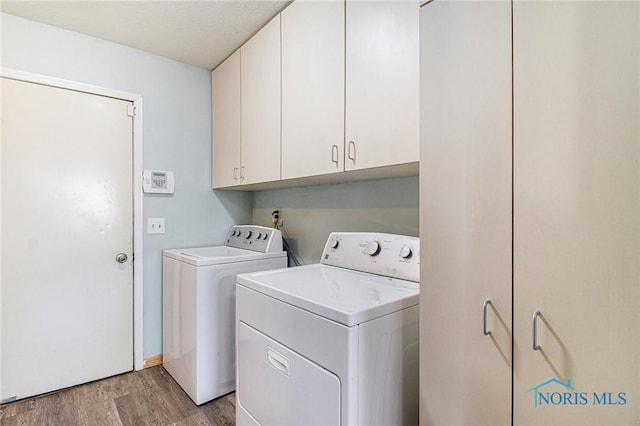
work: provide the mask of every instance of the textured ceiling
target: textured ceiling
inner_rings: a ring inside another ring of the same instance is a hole
[[[1,0],[0,7],[2,12],[100,38],[208,69],[213,69],[274,16],[289,4],[290,0],[220,0],[122,1],[9,1]]]

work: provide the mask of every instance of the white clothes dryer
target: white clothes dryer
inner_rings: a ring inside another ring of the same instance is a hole
[[[237,358],[236,421],[238,425],[407,425],[418,423],[419,337],[419,238],[377,233],[332,233],[324,247],[321,263],[282,270],[243,274],[237,276],[237,337],[236,342]]]
[[[163,366],[195,403],[199,405],[235,390],[235,290],[236,274],[287,267],[287,255],[282,249],[282,236],[279,230],[257,226],[233,226],[229,232],[224,246],[163,250]]]

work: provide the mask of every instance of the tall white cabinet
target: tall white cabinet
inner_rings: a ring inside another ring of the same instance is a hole
[[[640,424],[640,5],[636,2],[443,2],[438,0],[421,7],[422,56],[421,213],[422,258],[421,325],[421,424]],[[512,126],[512,136],[504,133]]]

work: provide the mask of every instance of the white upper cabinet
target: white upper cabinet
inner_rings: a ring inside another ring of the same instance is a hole
[[[241,47],[241,163],[240,177],[242,185],[280,180],[281,109],[280,26],[280,15],[278,15]]]
[[[282,179],[304,177],[344,171],[344,1],[305,1],[297,0],[281,13],[282,35]]]
[[[353,170],[419,161],[419,1],[366,1],[347,0],[346,5],[346,132],[345,147],[346,151],[345,170]]]
[[[213,138],[212,151],[212,188],[220,188],[239,185],[240,171],[241,116],[240,105],[240,51],[238,50],[227,59],[212,72],[212,134]]]
[[[330,1],[296,0],[240,48],[240,65],[229,59],[240,73],[240,85],[226,74],[225,63],[214,71],[214,188],[251,186],[245,189],[280,187],[299,183],[310,184],[416,175],[419,158],[419,9],[417,0],[379,1]],[[239,103],[229,97],[239,92]],[[238,148],[241,152],[239,162],[235,153]]]

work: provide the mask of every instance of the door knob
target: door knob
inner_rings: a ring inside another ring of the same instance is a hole
[[[124,253],[119,253],[116,257],[116,261],[121,264],[126,262],[128,258],[126,254]]]

